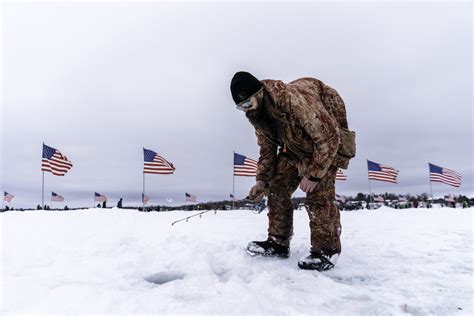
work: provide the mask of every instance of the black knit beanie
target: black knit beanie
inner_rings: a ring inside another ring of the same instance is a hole
[[[247,99],[254,94],[259,91],[262,87],[260,81],[251,74],[247,72],[240,71],[235,74],[232,79],[230,87],[232,96],[235,103],[238,104],[243,101]]]

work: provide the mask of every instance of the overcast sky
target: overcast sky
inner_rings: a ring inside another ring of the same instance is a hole
[[[338,194],[368,193],[367,159],[400,169],[399,185],[372,181],[372,192],[418,193],[429,192],[428,162],[455,170],[463,174],[463,186],[458,189],[441,184],[433,184],[433,194],[473,194],[472,27],[472,5],[468,2],[449,3],[306,3],[168,3],[76,3],[4,4],[2,12],[2,47],[3,53],[1,115],[1,188],[16,196],[12,205],[18,207],[33,206],[41,202],[41,158],[42,142],[58,149],[75,165],[64,178],[45,173],[46,202],[52,190],[66,197],[68,206],[91,205],[94,191],[107,195],[112,205],[122,196],[125,204],[139,203],[142,186],[143,147],[157,151],[177,167],[174,175],[146,175],[147,192],[153,203],[162,203],[171,196],[176,204],[183,204],[184,192],[198,195],[198,201],[227,199],[232,190],[233,151],[258,159],[258,149],[253,129],[242,112],[236,111],[229,91],[230,80],[236,71],[247,70],[260,79],[279,79],[287,82],[305,76],[315,77],[338,90],[346,103],[349,125],[357,134],[357,155],[346,172],[348,181],[337,181]],[[236,176],[236,198],[244,197],[255,180]],[[296,196],[304,196],[298,189]]]

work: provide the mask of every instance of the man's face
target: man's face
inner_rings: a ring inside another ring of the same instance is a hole
[[[256,110],[258,106],[258,103],[257,96],[252,96],[250,100],[252,105],[248,108],[244,108],[243,111],[246,113],[253,110]]]
[[[257,108],[260,102],[261,97],[263,94],[263,89],[261,89],[253,95],[247,99],[236,105],[236,108],[246,113],[249,111],[254,110]]]
[[[243,110],[245,113],[245,115],[253,125],[258,124],[262,121],[268,116],[266,112],[267,112],[263,103],[263,91],[260,91],[260,92],[253,96],[252,95],[251,102],[251,106]]]

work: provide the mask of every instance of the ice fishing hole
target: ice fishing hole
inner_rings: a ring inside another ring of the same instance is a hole
[[[157,284],[159,285],[173,281],[183,279],[185,276],[185,274],[179,271],[164,271],[166,272],[161,272],[155,273],[146,277],[145,276],[145,280],[151,283]]]

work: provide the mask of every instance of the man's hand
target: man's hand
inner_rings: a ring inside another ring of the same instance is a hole
[[[311,193],[317,186],[319,182],[309,180],[308,178],[304,176],[300,183],[300,186],[299,186],[302,191],[306,193]]]
[[[249,199],[254,202],[259,202],[263,197],[264,196],[265,182],[261,180],[258,180],[256,184],[250,189],[249,195]]]

